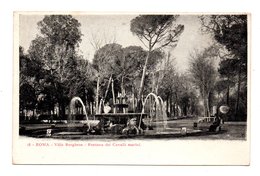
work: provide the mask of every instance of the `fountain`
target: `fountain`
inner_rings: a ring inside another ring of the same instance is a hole
[[[143,104],[142,113],[143,115],[145,112],[145,106],[147,102],[148,98],[153,97],[155,101],[152,106],[152,109],[155,108],[155,116],[156,130],[157,132],[161,131],[159,127],[158,126],[158,122],[162,121],[163,123],[163,129],[166,129],[167,127],[167,116],[166,111],[162,98],[153,93],[149,93],[146,97]],[[150,114],[150,122],[149,124],[150,126],[153,120]],[[140,126],[142,118],[141,116],[139,124],[139,128],[140,130]]]
[[[69,119],[67,120],[72,121],[76,120],[75,119],[73,115],[77,114],[75,112],[75,107],[76,101],[80,102],[81,106],[82,105],[84,116],[85,114],[85,120],[88,120],[88,116],[87,115],[85,106],[83,102],[80,97],[73,97],[70,103],[70,112]]]
[[[128,112],[128,104],[123,100],[127,97],[119,95],[116,102],[113,103],[112,107],[107,108],[103,105],[110,106],[102,99],[100,100],[98,109],[95,115],[94,120],[90,120],[87,114],[85,106],[80,97],[73,97],[69,105],[69,115],[66,124],[58,123],[51,124],[46,129],[42,128],[36,129],[31,131],[27,130],[22,131],[36,137],[44,137],[77,139],[94,138],[123,138],[131,136],[143,138],[160,138],[176,136],[185,136],[188,134],[202,132],[198,129],[192,129],[185,124],[177,124],[175,121],[167,122],[167,117],[165,105],[161,97],[153,93],[149,93],[144,99],[141,113]],[[81,105],[84,118],[81,120],[76,119],[77,110],[76,108],[77,102]],[[148,106],[150,113],[146,113]]]
[[[89,120],[86,110],[86,108],[83,102],[80,97],[73,97],[70,102],[70,107],[69,105],[70,109],[68,119],[68,126],[69,128],[78,126],[82,126],[81,123],[82,125],[83,123],[83,127],[87,127],[87,131],[91,129],[91,127],[95,126],[100,122],[97,120]],[[85,117],[85,119],[79,121],[79,123],[81,125],[77,125],[74,123],[78,122],[75,118],[76,112],[75,106],[77,101],[81,104],[83,111],[83,113]]]
[[[163,123],[165,130],[167,127],[167,117],[166,108],[164,103],[161,97],[159,95],[158,98],[160,100],[161,106],[162,111]]]
[[[85,119],[81,121],[82,123],[87,124],[88,129],[90,129],[90,126],[88,116],[86,110],[86,108],[83,102],[80,97],[73,97],[70,102],[70,109],[68,119],[69,124],[67,125],[69,126],[75,123],[75,116],[76,112],[75,112],[76,110],[75,109],[76,101],[80,102],[81,106],[82,106],[83,112],[85,116]]]

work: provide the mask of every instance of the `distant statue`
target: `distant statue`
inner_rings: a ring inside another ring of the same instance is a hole
[[[131,118],[133,119],[128,120],[127,125],[122,131],[122,134],[138,134],[139,132],[138,128],[136,126],[136,122],[137,124],[136,120],[138,119],[135,118]]]
[[[106,103],[104,107],[104,113],[106,114],[110,112],[111,110],[111,106],[110,108],[109,103]]]

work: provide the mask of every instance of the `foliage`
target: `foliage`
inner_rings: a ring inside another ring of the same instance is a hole
[[[39,75],[38,72],[38,65],[28,58],[28,56],[24,54],[24,51],[22,47],[19,47],[19,58],[20,72],[19,77],[20,75],[19,94],[19,102],[20,108],[21,110],[26,109],[32,110],[36,107],[37,101],[35,86],[35,81],[34,74],[37,79]]]
[[[201,19],[202,25],[202,29],[203,31],[212,32],[214,37],[216,40],[218,42],[226,47],[228,51],[232,52],[238,59],[245,59],[246,61],[247,55],[247,15],[213,15],[209,16],[202,16]]]
[[[41,34],[43,34],[44,38],[48,39],[50,44],[54,45],[55,46],[63,46],[67,47],[64,49],[68,49],[70,47],[75,48],[81,41],[81,37],[82,35],[79,28],[80,28],[80,23],[74,18],[70,15],[48,15],[50,16],[45,16],[43,20],[37,23],[40,29]]]
[[[113,65],[115,61],[116,60],[121,59],[123,55],[122,46],[118,44],[112,43],[114,44],[107,44],[99,49],[100,50],[97,50],[94,56],[93,63],[93,68],[97,70],[99,74],[100,77],[105,78],[109,78],[113,71]]]
[[[135,93],[137,85],[141,78],[141,74],[147,53],[142,47],[136,46],[129,46],[125,48],[118,44],[112,43],[114,44],[108,44],[104,46],[97,50],[94,56],[93,63],[93,67],[97,70],[99,75],[101,79],[101,94],[104,94],[106,88],[109,81],[109,77],[112,76],[114,81],[115,87],[115,92],[123,92],[125,91]],[[154,70],[157,64],[163,56],[163,52],[156,50],[151,53],[151,58],[147,64],[148,70]]]
[[[234,113],[237,119],[241,119],[241,114],[246,114],[246,106],[239,106],[242,104],[246,104],[247,100],[246,87],[247,89],[247,52],[248,48],[247,43],[247,15],[240,14],[242,15],[219,15],[201,16],[202,28],[203,31],[211,33],[215,39],[218,43],[223,45],[227,49],[228,53],[221,57],[219,72],[223,80],[228,79],[227,98],[227,104],[229,104],[229,94],[233,94],[233,96],[236,96],[236,104],[234,108],[232,106],[231,108],[235,109]],[[236,92],[230,92],[229,89],[233,88],[236,87]]]
[[[112,95],[111,82],[113,78],[115,94],[122,93],[140,102],[142,95],[153,92],[159,95],[166,103],[168,116],[184,116],[192,114],[198,114],[202,105],[205,117],[210,115],[210,108],[214,105],[229,104],[231,116],[234,120],[242,120],[246,118],[247,98],[247,17],[243,15],[213,15],[201,17],[203,31],[212,34],[218,45],[212,45],[200,51],[196,50],[191,54],[189,72],[181,74],[178,70],[169,53],[163,52],[166,47],[171,50],[175,47],[181,34],[184,30],[184,26],[176,23],[179,15],[141,15],[131,20],[130,31],[142,41],[146,49],[139,46],[131,46],[123,47],[115,42],[115,38],[109,42],[105,39],[99,39],[92,36],[93,40],[91,44],[96,50],[92,64],[77,52],[82,36],[79,22],[70,15],[47,15],[37,24],[40,32],[31,43],[28,53],[25,53],[22,47],[19,48],[20,68],[20,110],[29,110],[51,114],[58,106],[61,117],[65,115],[65,109],[72,97],[79,96],[86,104],[91,102],[94,108],[94,100],[98,106],[100,98],[106,97],[105,101],[109,101]]]
[[[35,72],[32,70],[29,71],[32,77],[37,78],[36,80],[37,87],[35,87],[39,97],[38,109],[45,111],[52,111],[57,103],[60,110],[60,115],[64,116],[65,112],[65,108],[68,104],[71,98],[76,95],[80,96],[84,99],[86,99],[86,92],[91,92],[91,85],[90,77],[93,76],[87,61],[77,54],[77,48],[81,40],[80,23],[70,15],[50,15],[45,17],[37,24],[42,35],[38,35],[32,42],[28,51],[28,56],[34,64],[38,63],[39,67],[33,67],[39,69]],[[41,76],[37,76],[38,73]]]
[[[184,29],[184,25],[179,25],[173,24],[177,21],[178,15],[139,15],[139,16],[131,20],[131,22],[130,29],[133,34],[137,36],[144,45],[148,48],[148,52],[145,61],[142,74],[138,96],[138,109],[140,112],[141,108],[141,97],[143,93],[145,78],[146,77],[147,65],[148,64],[151,52],[155,49],[161,49],[166,47],[170,47],[172,48],[176,46],[179,37],[182,33]]]
[[[168,46],[175,46],[178,38],[180,36],[184,29],[184,25],[174,25],[174,23],[177,19],[179,15],[141,15],[131,20],[131,26],[130,30],[139,38],[149,50],[151,50],[154,48],[162,48]],[[145,41],[149,43],[147,44],[144,43]],[[155,46],[158,45],[157,47]]]
[[[217,75],[214,65],[214,57],[215,59],[217,53],[211,51],[214,51],[214,47],[205,48],[202,52],[196,51],[192,55],[191,53],[190,63],[190,67],[189,71],[191,75],[192,80],[194,84],[198,89],[203,100],[204,108],[204,115],[209,117],[210,113],[210,94],[213,91],[216,79],[216,73]]]
[[[30,84],[26,83],[20,86],[19,97],[20,102],[19,100],[20,109],[34,110],[36,106],[37,101],[36,97],[36,93],[35,90]]]

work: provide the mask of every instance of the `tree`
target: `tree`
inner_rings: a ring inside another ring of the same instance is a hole
[[[184,74],[177,72],[177,70],[175,66],[174,61],[169,61],[165,63],[165,70],[161,70],[164,72],[162,75],[163,76],[158,87],[159,89],[158,93],[166,102],[166,108],[169,116],[179,116],[183,115],[186,116],[186,115],[195,113],[195,109],[196,97],[194,93],[194,90],[190,80],[189,77]]]
[[[210,114],[210,94],[212,93],[216,79],[216,72],[214,64],[214,59],[217,55],[218,54],[214,51],[215,47],[210,47],[205,49],[201,52],[196,51],[192,54],[191,54],[189,71],[191,75],[193,83],[198,87],[201,96],[203,100],[204,110],[204,116],[209,116]]]
[[[32,110],[34,113],[34,110],[36,106],[37,102],[35,89],[29,84],[27,83],[25,83],[20,86],[19,95],[19,100],[20,110]]]
[[[77,20],[70,15],[52,15],[48,16],[45,16],[42,21],[38,22],[38,25],[43,36],[42,40],[45,42],[46,46],[45,54],[48,56],[42,59],[48,69],[53,70],[57,74],[58,78],[61,82],[66,78],[66,71],[65,67],[67,60],[75,54],[75,50],[78,46],[81,41],[81,36],[82,36],[81,32],[79,28],[81,24]]]
[[[113,74],[113,65],[116,59],[122,59],[123,54],[122,47],[121,45],[113,43],[114,44],[108,44],[102,47],[98,50],[96,52],[93,59],[93,68],[97,70],[99,74],[102,79],[111,77],[110,76],[112,72]]]
[[[69,97],[73,97],[76,96],[81,97],[82,101],[86,103],[86,108],[88,104],[88,109],[89,113],[93,113],[94,93],[94,88],[95,72],[91,64],[87,60],[80,56],[75,57],[77,58],[70,58],[68,62],[66,67],[68,72],[72,73],[74,74],[70,74],[66,82],[64,82],[69,88],[67,93],[65,94]]]
[[[37,109],[40,110],[41,113],[46,112],[47,112],[48,115],[52,115],[54,112],[54,107],[57,102],[57,95],[56,97],[57,92],[55,91],[57,91],[53,84],[44,84],[44,86],[42,86],[41,91],[37,98],[38,104]]]
[[[155,49],[161,49],[167,46],[171,46],[172,47],[176,46],[177,40],[178,42],[178,37],[180,36],[184,29],[184,25],[176,25],[173,23],[177,21],[178,15],[141,15],[131,20],[131,27],[130,29],[132,33],[138,37],[143,44],[147,47],[148,51],[148,53],[146,57],[144,65],[143,70],[138,97],[140,103],[141,97],[141,96],[143,92],[145,75],[146,75],[147,65],[151,52]]]
[[[98,75],[96,93],[96,112],[97,112],[99,105],[99,101],[100,95],[99,91],[100,91],[100,83],[104,83],[101,86],[106,87],[107,87],[106,84],[107,82],[103,82],[103,80],[111,80],[114,70],[113,69],[113,65],[116,59],[118,58],[122,58],[122,53],[123,53],[121,45],[113,43],[114,44],[107,44],[96,51],[94,56],[93,63],[93,68],[97,71]],[[101,92],[102,97],[104,98],[102,94],[104,94]]]
[[[55,96],[58,102],[60,108],[61,116],[65,116],[65,107],[69,100],[68,94],[70,87],[66,86],[68,81],[70,77],[74,73],[68,68],[72,66],[69,65],[74,63],[70,61],[77,59],[76,49],[81,41],[81,32],[79,28],[80,24],[77,20],[70,15],[49,15],[42,18],[44,19],[37,23],[41,33],[41,36],[37,36],[32,42],[28,52],[31,59],[39,61],[42,65],[42,68],[45,72],[45,77],[42,83],[43,86],[42,91],[48,85],[52,85],[56,91],[47,91],[48,93],[52,92],[53,94],[50,96]]]
[[[211,32],[216,40],[216,41],[225,46],[227,50],[231,52],[232,53],[229,53],[234,55],[240,60],[246,64],[247,58],[247,15],[212,15],[208,16],[202,16],[200,17],[202,24],[202,30],[205,32]]]
[[[140,86],[140,83],[143,69],[146,57],[148,53],[143,48],[135,46],[130,46],[123,49],[124,53],[123,58],[119,63],[121,63],[121,68],[120,66],[116,66],[116,68],[118,68],[123,71],[117,75],[122,75],[125,79],[126,77],[126,86],[130,84],[132,88],[133,84],[134,84],[135,89],[139,92],[138,82]],[[147,67],[147,73],[146,78],[148,78],[149,79],[151,75],[153,75],[155,69],[156,71],[156,67],[160,61],[161,61],[164,56],[163,52],[159,50],[155,50],[151,52],[149,62],[148,60]],[[146,83],[147,85],[145,86],[149,86],[148,80]],[[148,93],[152,92],[147,89]]]
[[[165,67],[163,71],[164,73],[161,82],[160,86],[158,87],[159,89],[159,96],[161,96],[165,101],[166,99],[166,107],[167,111],[169,114],[169,116],[173,116],[172,115],[175,111],[175,106],[172,105],[174,104],[173,102],[176,83],[177,73],[175,65],[174,64],[173,65],[174,61],[171,61],[171,63],[169,59],[167,61],[166,59]]]
[[[35,61],[30,59],[28,55],[24,53],[24,50],[20,45],[19,50],[19,68],[20,66],[19,75],[20,79],[19,86],[19,101],[20,109],[23,113],[24,110],[32,110],[33,112],[37,105],[37,92],[38,82],[41,77],[40,65],[39,63]]]
[[[218,73],[219,71],[220,75],[220,78],[223,79],[219,81],[219,85],[224,85],[224,89],[226,89],[226,103],[229,107],[230,91],[230,87],[235,85],[235,80],[231,78],[236,76],[236,59],[222,59],[219,65]]]
[[[235,72],[236,76],[233,76],[233,78],[237,77],[237,90],[236,101],[235,114],[239,119],[241,115],[246,114],[246,107],[243,111],[245,112],[240,115],[241,110],[238,110],[241,104],[244,108],[243,104],[248,104],[245,102],[241,102],[240,99],[247,100],[247,97],[245,91],[247,91],[247,32],[247,15],[211,15],[209,16],[201,16],[202,30],[206,32],[211,33],[217,42],[223,45],[227,49],[229,53],[223,57],[223,60],[232,59],[232,61],[224,63],[225,67],[232,70],[235,68]],[[241,95],[245,95],[245,97],[241,97]],[[233,73],[227,73],[231,75]]]
[[[141,47],[133,46],[128,46],[130,47],[122,48],[122,56],[115,59],[112,67],[114,72],[113,74],[115,79],[119,81],[120,83],[121,92],[124,96],[126,93],[126,89],[132,91],[133,81],[139,79],[140,72],[146,53]]]
[[[99,84],[101,96],[105,101],[109,101],[109,97],[107,97],[109,87],[111,83],[111,79],[113,79],[115,88],[115,92],[120,92],[123,96],[131,92],[133,98],[136,91],[136,84],[140,83],[141,75],[143,68],[147,52],[142,48],[138,46],[130,46],[123,49],[121,45],[115,44],[108,44],[102,47],[95,53],[93,61],[93,66],[97,71],[99,75],[100,85]],[[147,70],[153,70],[162,57],[162,51],[155,50],[150,54],[151,58],[147,64]]]
[[[95,31],[96,33],[95,35],[92,31],[91,36],[89,39],[90,43],[95,51],[95,54],[103,47],[106,45],[111,44],[115,44],[116,42],[116,35],[114,30],[112,34],[107,33],[106,29],[104,29],[103,32],[99,31]],[[98,70],[100,69],[98,68],[102,66],[96,65],[97,63],[97,61],[94,65],[98,72],[97,78],[96,91],[96,101],[95,99],[96,105],[96,112],[97,112],[99,105],[99,99],[100,79],[101,75]],[[112,74],[109,79],[108,86],[105,95],[105,99],[106,97],[110,83],[112,82]],[[94,57],[95,58],[100,57],[98,56]],[[116,101],[114,100],[113,100],[114,102]]]

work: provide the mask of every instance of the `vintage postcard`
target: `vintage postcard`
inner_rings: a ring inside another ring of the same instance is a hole
[[[128,165],[250,165],[250,52],[250,14],[242,13],[208,14],[144,13],[112,14],[73,12],[14,12],[14,19],[13,129],[13,164],[105,164]]]

